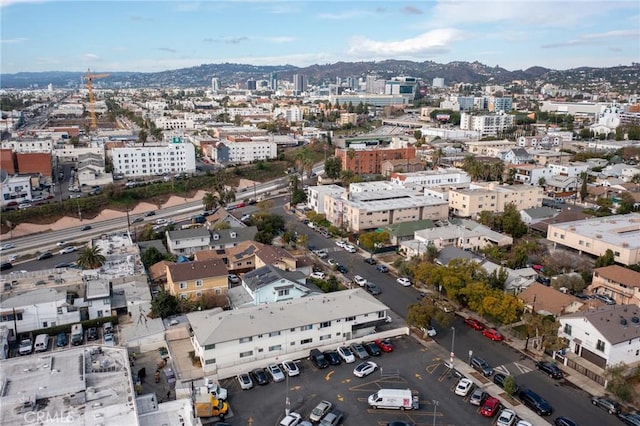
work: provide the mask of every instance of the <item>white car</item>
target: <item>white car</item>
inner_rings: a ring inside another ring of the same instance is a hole
[[[357,251],[356,247],[352,245],[348,244],[347,243],[344,247],[345,250],[351,253],[356,253]]]
[[[18,259],[18,255],[12,255],[7,258],[7,262],[12,263],[13,263]]]
[[[359,365],[354,368],[353,373],[356,377],[361,377],[359,378],[365,377],[374,372],[377,368],[377,364],[371,361],[366,361],[359,364]]]
[[[11,243],[7,243],[0,245],[0,251],[5,250],[11,249],[15,247],[15,245]]]
[[[330,257],[327,261],[329,265],[334,266],[338,265],[338,263],[335,259],[331,258]]]
[[[354,282],[360,286],[362,287],[363,286],[367,283],[367,280],[362,277],[358,275],[355,275],[354,278]]]
[[[423,328],[422,331],[430,337],[435,337],[437,334],[437,332],[433,326],[428,326],[427,328]]]
[[[161,218],[157,219],[156,219],[155,223],[158,225],[164,225],[168,223],[167,219]]]
[[[65,240],[63,240],[58,242],[57,241],[56,246],[61,247],[66,245],[70,243],[69,242]]]
[[[348,243],[345,242],[341,240],[337,240],[336,243],[337,246],[342,248],[346,248],[345,247]]]
[[[496,422],[496,426],[513,426],[515,422],[516,418],[516,414],[513,410],[509,409],[503,409],[499,414],[498,418]]]
[[[473,386],[473,382],[469,379],[465,378],[462,378],[458,383],[455,389],[455,394],[459,396],[466,397],[469,393],[471,390]]]
[[[300,374],[300,371],[298,367],[293,361],[289,360],[282,362],[283,370],[291,377],[296,376]]]
[[[67,246],[59,251],[59,254],[66,254],[74,252],[77,250],[76,247],[72,246]]]
[[[289,414],[285,416],[281,422],[278,424],[281,426],[296,426],[300,423],[302,419],[301,415],[295,412],[290,412]]]
[[[533,424],[527,421],[523,420],[519,420],[516,426],[533,426]]]
[[[344,361],[346,363],[351,363],[355,362],[355,357],[354,355],[348,347],[344,346],[338,348],[337,351],[339,355]]]
[[[319,279],[321,280],[325,279],[326,275],[324,272],[319,272],[313,272],[310,276],[310,278]]]
[[[397,282],[403,286],[407,287],[412,285],[412,284],[409,278],[402,277],[398,277],[400,278],[397,278]]]
[[[310,413],[309,419],[313,422],[318,422],[330,411],[332,407],[332,403],[328,401],[323,400],[313,409],[311,415]]]
[[[249,374],[245,373],[242,373],[237,376],[237,379],[239,383],[242,390],[247,390],[253,388],[254,385],[252,380]]]

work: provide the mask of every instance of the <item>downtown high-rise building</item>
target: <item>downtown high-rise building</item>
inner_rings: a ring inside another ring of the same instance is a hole
[[[213,91],[217,91],[220,90],[220,83],[218,78],[214,77],[211,80],[211,87]]]
[[[247,79],[246,85],[247,83],[247,89],[251,91],[255,91],[257,88],[257,82],[253,78],[248,80]]]
[[[273,91],[277,91],[278,87],[278,82],[277,73],[275,72],[271,72],[269,82],[270,80],[270,89]]]
[[[302,93],[307,91],[307,79],[304,75],[298,74],[294,74],[293,79],[293,83],[295,95],[301,95]]]

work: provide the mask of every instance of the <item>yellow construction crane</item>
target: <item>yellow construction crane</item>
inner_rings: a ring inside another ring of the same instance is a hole
[[[96,79],[104,78],[109,76],[109,74],[92,74],[89,68],[87,75],[82,76],[82,80],[86,81],[85,86],[88,90],[89,95],[90,111],[91,124],[90,129],[94,131],[97,127],[97,122],[95,112],[95,102],[93,92],[93,81]]]

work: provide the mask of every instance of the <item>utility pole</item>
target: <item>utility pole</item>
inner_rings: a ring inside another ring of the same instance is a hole
[[[451,327],[452,333],[452,340],[450,358],[450,362],[452,367],[453,367],[454,359],[454,352],[455,334],[455,327],[453,326]]]

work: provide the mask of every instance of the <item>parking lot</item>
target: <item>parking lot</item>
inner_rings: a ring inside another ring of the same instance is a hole
[[[83,340],[77,345],[73,345],[70,333],[49,334],[48,346],[45,352],[50,351],[58,351],[81,346],[86,344],[110,346],[115,346],[118,342],[118,337],[117,326],[113,332],[113,343],[104,340],[104,335],[102,327],[96,327],[96,334],[92,336],[89,335],[89,329],[83,329]],[[15,348],[12,352],[15,356],[20,356]],[[64,338],[58,335],[60,334],[64,334]],[[33,339],[37,338],[34,334]]]
[[[445,365],[442,348],[431,341],[424,346],[410,336],[392,339],[395,347],[393,352],[370,358],[381,368],[367,377],[358,378],[353,375],[353,369],[359,362],[334,366],[320,370],[308,359],[296,360],[302,374],[280,383],[271,383],[243,391],[235,378],[225,380],[220,384],[229,390],[229,402],[234,415],[226,420],[232,425],[277,425],[285,415],[286,401],[290,401],[289,410],[297,412],[307,419],[315,406],[322,400],[328,400],[339,410],[344,413],[343,425],[384,425],[392,421],[401,420],[417,425],[491,425],[496,420],[479,415],[479,408],[468,403],[469,397],[455,396],[454,389],[459,380]],[[420,405],[418,410],[400,411],[396,410],[370,409],[367,403],[368,396],[383,388],[408,388],[419,395]]]

